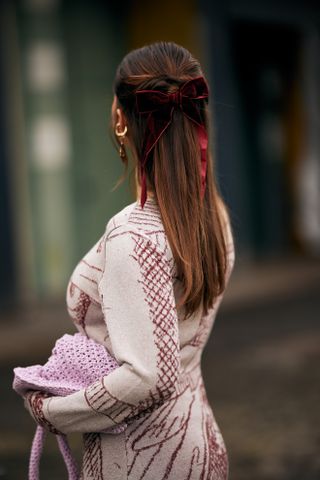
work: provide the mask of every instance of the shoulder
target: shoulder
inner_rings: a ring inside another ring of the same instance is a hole
[[[171,249],[163,248],[163,243],[157,239],[152,238],[147,230],[122,219],[121,223],[117,223],[118,217],[114,223],[113,220],[105,238],[104,259],[105,259],[102,277],[97,288],[100,290],[104,288],[105,282],[109,282],[111,277],[125,288],[129,282],[139,277],[144,281],[148,279],[147,283],[151,284],[156,280],[168,284],[173,275],[172,254]]]
[[[113,231],[114,231],[120,228],[128,223],[130,216],[130,215],[134,209],[137,202],[133,202],[122,209],[110,218],[106,225],[105,230],[105,234],[107,238]]]
[[[106,242],[112,242],[123,248],[130,248],[133,244],[148,245],[158,251],[163,252],[168,259],[171,259],[172,253],[165,231],[158,205],[151,199],[145,203],[143,210],[138,202],[134,202],[128,205],[111,217],[106,226],[105,235]]]

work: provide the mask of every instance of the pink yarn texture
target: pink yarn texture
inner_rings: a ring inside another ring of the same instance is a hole
[[[29,390],[43,391],[53,395],[67,396],[90,385],[100,378],[110,373],[119,366],[117,362],[104,346],[80,333],[71,334],[66,334],[58,339],[47,362],[43,365],[34,365],[26,367],[14,367],[13,389],[23,398]],[[29,464],[29,480],[39,480],[39,465],[46,432],[43,427],[38,425],[32,445]],[[68,471],[69,480],[78,480],[78,469],[68,444],[66,435],[57,435],[58,444]],[[124,423],[111,427],[103,432],[115,434],[120,433],[128,426]]]

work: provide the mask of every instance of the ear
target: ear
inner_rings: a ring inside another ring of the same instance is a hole
[[[127,124],[126,119],[124,115],[122,110],[120,108],[116,108],[116,123],[119,123],[120,125],[120,130],[124,130],[124,129],[126,125]]]

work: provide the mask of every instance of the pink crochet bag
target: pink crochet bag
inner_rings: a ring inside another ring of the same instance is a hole
[[[26,367],[14,367],[13,389],[24,398],[29,390],[33,390],[46,392],[53,395],[66,396],[90,385],[100,378],[110,373],[119,366],[115,359],[111,356],[105,347],[79,333],[73,335],[65,334],[57,341],[48,360],[43,366],[37,365]],[[29,465],[29,480],[39,480],[40,459],[43,448],[46,431],[43,427],[38,426],[32,443]],[[78,480],[79,476],[77,465],[71,451],[65,434],[56,435],[59,447],[65,462],[70,480]],[[105,433],[121,433],[127,426],[124,422],[103,431]]]

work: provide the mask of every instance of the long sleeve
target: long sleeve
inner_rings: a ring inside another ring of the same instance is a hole
[[[111,373],[86,388],[66,397],[56,397],[44,398],[42,402],[42,412],[47,422],[61,433],[101,431],[124,421],[129,422],[162,404],[174,392],[180,368],[178,321],[170,265],[166,255],[151,239],[126,225],[111,230],[105,241],[105,265],[98,288],[102,308],[114,356],[120,366]]]

